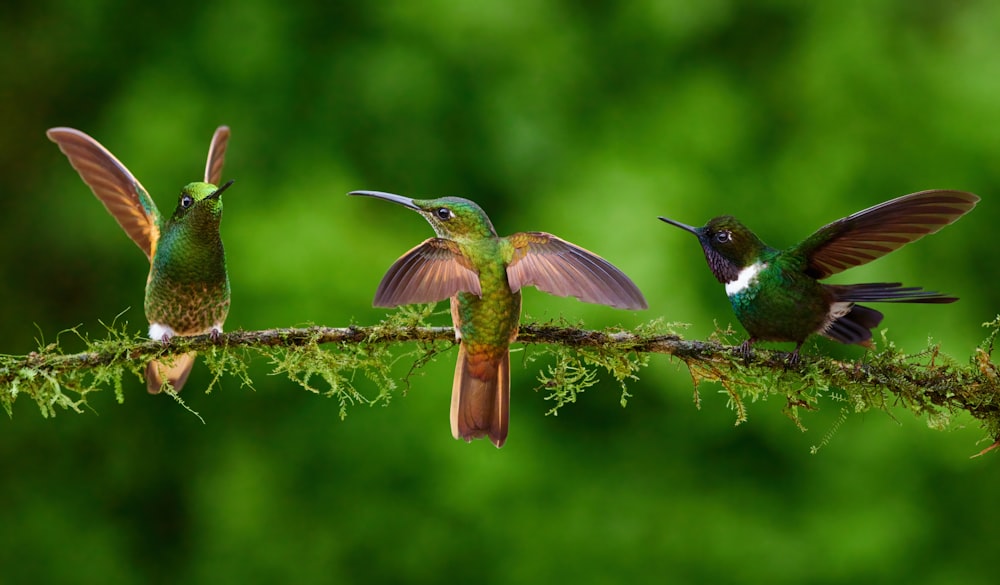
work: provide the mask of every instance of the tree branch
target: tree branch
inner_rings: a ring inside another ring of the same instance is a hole
[[[789,367],[786,352],[759,350],[748,360],[736,355],[734,346],[714,341],[685,340],[668,327],[654,323],[635,331],[597,331],[568,326],[523,324],[516,343],[547,346],[541,351],[554,355],[554,363],[538,374],[540,386],[554,402],[553,413],[596,382],[596,371],[604,369],[621,384],[623,405],[629,396],[627,385],[654,353],[672,356],[687,365],[696,389],[703,381],[719,382],[728,393],[739,424],[747,418],[745,399],[757,400],[772,395],[785,396],[784,412],[803,429],[799,410],[817,410],[821,396],[841,404],[842,415],[899,404],[926,418],[931,427],[947,427],[952,414],[964,410],[980,421],[992,438],[1000,428],[1000,377],[991,357],[993,342],[1000,327],[1000,317],[987,325],[990,336],[964,366],[939,354],[936,346],[914,355],[902,355],[886,339],[880,344],[884,349],[867,353],[863,359],[852,363],[815,355],[803,355],[799,364]],[[403,311],[379,325],[337,328],[320,326],[232,332],[213,340],[208,335],[174,339],[168,344],[140,339],[109,326],[107,339],[87,342],[87,351],[63,354],[57,342],[24,356],[0,356],[0,398],[9,414],[19,393],[33,397],[46,417],[55,414],[54,405],[81,411],[87,394],[111,383],[120,402],[123,398],[122,377],[127,370],[141,377],[145,362],[152,358],[198,350],[215,376],[208,390],[226,372],[252,385],[247,369],[251,351],[266,357],[275,369],[310,391],[338,397],[344,411],[351,404],[388,400],[398,381],[390,372],[391,363],[412,354],[413,370],[454,344],[453,328],[423,326],[429,308],[421,312]],[[380,387],[378,396],[365,396],[352,383],[356,371],[362,371]],[[388,346],[416,342],[416,349],[402,355],[389,353]],[[313,378],[324,379],[329,389],[315,388]]]

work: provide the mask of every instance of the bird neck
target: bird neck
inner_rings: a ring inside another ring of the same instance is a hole
[[[188,282],[192,281],[209,282],[224,280],[226,276],[224,249],[216,222],[215,227],[199,225],[201,222],[169,226],[161,234],[153,264],[155,270],[163,276],[174,280]]]

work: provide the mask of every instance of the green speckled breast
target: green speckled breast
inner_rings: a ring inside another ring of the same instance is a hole
[[[147,320],[151,323],[158,323],[169,326],[177,335],[193,335],[208,332],[213,326],[224,322],[230,306],[230,290],[228,278],[222,284],[201,282],[174,282],[157,278],[155,286],[151,285],[147,287],[145,306]]]
[[[497,240],[483,242],[474,249],[466,251],[479,271],[482,296],[478,297],[468,293],[460,293],[457,297],[457,312],[460,322],[456,324],[468,349],[475,353],[485,352],[500,355],[508,350],[509,343],[516,337],[519,323],[521,303],[521,293],[512,293],[507,280],[506,268],[497,250]]]
[[[146,317],[150,323],[158,323],[171,327],[177,335],[190,335],[208,332],[214,325],[223,323],[228,313],[230,302],[230,285],[226,269],[224,249],[216,227],[213,233],[195,232],[191,230],[168,231],[161,237],[151,269],[146,289],[145,306]]]

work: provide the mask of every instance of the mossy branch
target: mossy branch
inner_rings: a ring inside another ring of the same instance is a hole
[[[798,365],[789,368],[786,352],[758,350],[749,361],[737,355],[734,346],[724,343],[729,332],[722,332],[709,341],[686,340],[676,332],[677,326],[655,322],[633,331],[613,330],[597,331],[564,324],[524,324],[516,343],[545,348],[530,354],[527,362],[547,353],[555,358],[538,376],[539,387],[553,403],[551,415],[596,383],[602,369],[620,383],[623,406],[629,397],[628,386],[655,353],[674,357],[688,367],[696,392],[702,382],[718,382],[727,393],[738,424],[747,419],[747,404],[773,395],[785,398],[784,412],[804,431],[800,410],[818,410],[822,398],[839,403],[842,415],[901,405],[926,418],[933,428],[948,428],[953,413],[965,411],[981,422],[991,438],[1000,437],[1000,376],[991,356],[1000,325],[1000,317],[986,325],[989,336],[964,365],[940,354],[936,345],[914,355],[902,354],[885,338],[859,361],[842,361],[819,355],[803,355]],[[412,365],[402,380],[406,384],[415,370],[455,344],[453,328],[424,325],[432,306],[404,309],[375,326],[325,327],[319,326],[231,332],[214,340],[208,335],[175,339],[169,344],[142,339],[109,325],[105,339],[91,341],[81,336],[87,350],[65,354],[57,341],[28,355],[0,355],[0,402],[10,415],[16,398],[23,394],[35,399],[45,417],[56,414],[56,407],[82,412],[88,394],[110,385],[120,401],[124,400],[123,377],[129,371],[141,378],[145,363],[152,358],[198,350],[213,374],[209,392],[224,373],[239,378],[244,385],[253,386],[247,369],[255,357],[264,357],[272,367],[272,374],[284,375],[307,390],[339,399],[342,417],[350,405],[388,402],[400,380],[390,372],[395,361],[408,360]],[[359,373],[372,380],[378,392],[361,393],[353,382]],[[408,351],[389,351],[401,344],[414,344]]]

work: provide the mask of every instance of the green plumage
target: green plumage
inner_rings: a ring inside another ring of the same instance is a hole
[[[800,258],[783,254],[777,250],[767,248],[759,260],[765,267],[758,273],[754,282],[742,291],[728,296],[737,319],[755,339],[774,341],[799,340],[820,331],[827,319],[829,309],[834,299],[820,282],[803,274]]]
[[[466,343],[477,348],[495,348],[497,355],[506,351],[510,341],[516,337],[521,305],[521,292],[512,292],[507,279],[506,264],[503,259],[504,240],[495,236],[460,244],[462,253],[478,274],[481,291],[480,296],[464,292],[457,295],[460,334]]]
[[[213,195],[219,191],[214,185],[200,182],[185,186],[179,198],[176,211],[162,226],[146,288],[145,310],[148,321],[169,326],[176,334],[185,335],[204,333],[223,323],[228,312],[230,301],[230,288],[223,245],[219,231],[223,205],[221,198]]]
[[[181,191],[174,213],[168,219],[162,216],[146,190],[125,166],[98,142],[83,132],[70,128],[52,128],[46,133],[59,147],[95,195],[150,261],[144,306],[151,338],[168,342],[173,335],[219,334],[229,309],[230,291],[223,246],[219,232],[222,210],[221,194],[233,181],[216,188],[220,180],[229,133],[228,127],[222,126],[214,132],[205,169],[205,181],[187,184]],[[168,381],[175,391],[181,390],[193,365],[195,354],[189,353],[174,358],[149,362],[146,373],[148,391],[156,394]]]
[[[638,289],[620,270],[598,256],[544,232],[523,232],[499,238],[485,212],[472,201],[453,197],[425,200],[417,200],[382,192],[360,191],[351,193],[388,200],[417,211],[428,220],[437,235],[407,252],[390,267],[376,291],[374,305],[387,307],[410,303],[435,302],[450,297],[453,321],[460,344],[452,392],[451,422],[453,437],[468,440],[487,436],[499,448],[507,438],[509,410],[509,345],[517,336],[521,306],[521,287],[533,285],[546,292],[624,308],[645,308],[645,301]]]
[[[700,229],[663,217],[659,219],[693,233],[698,238],[712,273],[725,288],[735,314],[751,337],[740,348],[748,356],[755,340],[792,341],[797,344],[790,361],[797,361],[799,348],[811,334],[820,334],[844,343],[869,344],[873,329],[880,324],[884,315],[857,302],[951,303],[957,298],[896,283],[875,283],[851,285],[832,285],[820,283],[821,279],[851,267],[866,263],[936,231],[953,222],[973,208],[980,199],[975,195],[959,191],[933,190],[910,194],[866,209],[826,225],[798,245],[784,250],[769,247],[733,216],[715,217]]]

